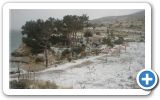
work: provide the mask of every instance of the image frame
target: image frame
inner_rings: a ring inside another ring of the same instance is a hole
[[[144,9],[145,11],[145,65],[145,69],[151,69],[151,6],[147,3],[6,3],[3,7],[3,53],[3,90],[4,94],[9,95],[146,95],[150,94],[150,91],[146,91],[142,89],[10,89],[9,86],[9,28],[10,30],[9,15],[10,17],[9,11],[12,9]]]

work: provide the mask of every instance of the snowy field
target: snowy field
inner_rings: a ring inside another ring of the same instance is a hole
[[[38,71],[35,78],[38,80],[44,80],[54,82],[61,88],[86,89],[134,89],[139,88],[136,82],[136,76],[139,71],[144,68],[145,60],[144,62],[145,56],[145,52],[144,43],[140,43],[136,42],[133,43],[129,43],[129,44],[125,53],[125,49],[121,50],[121,51],[120,55],[108,56],[105,54],[101,54],[97,56],[93,56],[87,57],[83,59],[76,60],[69,63],[62,64],[57,66],[58,67],[50,66],[50,68],[49,68],[39,72]]]

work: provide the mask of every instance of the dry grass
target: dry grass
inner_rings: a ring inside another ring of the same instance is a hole
[[[35,80],[30,80],[22,79],[24,80],[15,81],[17,80],[10,81],[10,88],[13,89],[57,89],[58,87],[55,83],[47,81],[38,80],[34,81]]]
[[[36,71],[40,71],[46,69],[46,68],[43,62],[38,62],[40,63],[35,63],[23,65],[22,68],[27,71],[34,71],[32,72]]]

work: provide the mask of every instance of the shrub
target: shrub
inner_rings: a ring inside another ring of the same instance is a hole
[[[56,89],[59,87],[54,83],[52,83],[48,81],[42,81],[38,80],[36,81],[24,79],[23,80],[19,80],[19,81],[16,80],[10,81],[10,88],[13,89]]]
[[[72,59],[69,57],[68,56],[68,60],[70,63]]]
[[[44,60],[46,59],[42,58],[37,57],[35,60],[35,62],[44,62]]]
[[[112,42],[111,38],[107,38],[106,40],[106,44],[110,47],[113,47],[114,45],[113,40]]]
[[[91,31],[87,30],[88,31],[84,32],[84,37],[92,37],[93,35]]]
[[[77,55],[81,53],[83,51],[85,51],[86,46],[83,44],[84,45],[72,48],[72,52],[73,52]]]
[[[122,37],[118,37],[118,39],[113,42],[116,44],[123,44],[124,40],[124,38]]]
[[[96,35],[100,35],[100,32],[96,32]]]
[[[15,80],[11,81],[10,82],[10,88],[13,89],[23,89],[27,88],[26,83],[23,81],[19,81],[19,82]]]
[[[62,53],[61,55],[61,59],[68,58],[71,52],[69,49],[65,49]]]
[[[23,43],[24,43],[28,46],[31,47],[31,51],[33,54],[37,54],[43,52],[43,50],[44,48],[37,44],[39,43],[36,41],[31,40],[33,39],[23,37],[22,39]]]
[[[87,53],[85,52],[81,52],[81,57],[86,57],[87,55]]]
[[[72,47],[72,52],[76,53],[76,55],[80,53],[82,50],[82,48],[80,47],[74,47],[73,49]]]
[[[107,43],[107,39],[105,38],[102,39],[102,44],[106,44]]]

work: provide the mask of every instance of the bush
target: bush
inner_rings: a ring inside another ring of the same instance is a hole
[[[43,58],[37,57],[35,60],[35,62],[44,62],[46,60]]]
[[[72,48],[72,52],[76,53],[76,55],[80,54],[83,50],[84,52],[86,47],[87,46],[83,45],[81,46],[80,46]]]
[[[19,82],[15,80],[11,81],[10,82],[10,88],[13,89],[23,89],[27,88],[26,83],[23,81],[19,81]]]
[[[68,56],[68,60],[70,63],[72,59],[69,57]]]
[[[103,38],[102,43],[102,44],[106,44],[107,43],[107,39],[105,38]]]
[[[76,55],[80,53],[82,50],[82,48],[80,47],[74,47],[73,49],[72,47],[72,52],[76,53]]]
[[[86,57],[87,55],[87,53],[85,52],[81,52],[81,57]]]
[[[145,39],[142,38],[138,41],[141,42],[145,42]]]
[[[59,87],[54,83],[52,83],[48,81],[43,81],[37,80],[37,81],[22,79],[24,80],[20,80],[18,81],[16,80],[10,81],[10,88],[13,89],[56,89]]]
[[[93,35],[91,31],[87,30],[88,31],[84,32],[84,37],[92,37]]]
[[[100,35],[100,32],[96,32],[96,35]]]
[[[124,38],[122,37],[118,37],[117,41],[116,39],[114,43],[117,44],[123,44],[124,40]]]
[[[109,47],[113,47],[114,45],[114,44],[110,38],[108,38],[106,39],[106,43]]]
[[[29,38],[22,37],[24,38],[22,38],[23,44],[24,42],[27,46],[31,47],[31,52],[34,54],[42,53],[43,51],[45,49],[40,46],[38,41],[35,41]]]
[[[62,52],[61,57],[62,58],[60,59],[69,58],[69,56],[71,53],[72,52],[68,49],[66,49]]]

